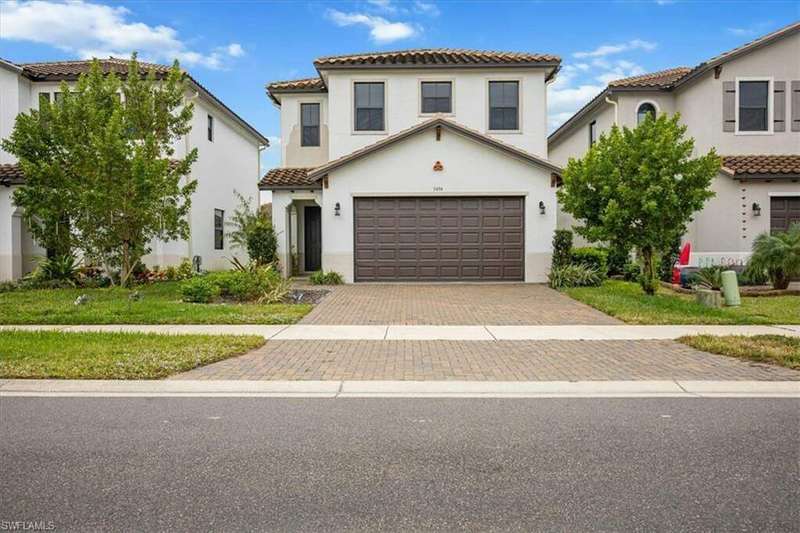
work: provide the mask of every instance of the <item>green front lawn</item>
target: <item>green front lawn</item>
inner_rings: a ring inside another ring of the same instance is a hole
[[[678,294],[663,288],[654,296],[645,295],[638,284],[622,281],[608,280],[600,287],[587,287],[571,288],[563,290],[568,295],[597,309],[628,323],[639,324],[800,324],[800,297],[794,296],[766,297],[743,297],[741,306],[716,309],[706,307],[696,303],[692,295]]]
[[[0,378],[127,379],[157,379],[244,353],[265,344],[264,338],[259,336],[213,335],[166,335],[131,333],[72,333],[56,332],[0,331]]]
[[[702,351],[744,359],[752,361],[773,364],[793,369],[800,370],[800,338],[776,335],[742,336],[717,336],[701,335],[684,337],[678,340],[683,343]]]
[[[91,289],[62,289],[28,290],[0,293],[0,324],[241,324],[294,324],[311,310],[311,305],[305,304],[199,304],[182,302],[178,282],[160,282],[137,288],[143,298],[135,302],[128,298],[131,291],[119,288]],[[82,305],[74,305],[75,299],[82,294],[88,295],[89,301]]]

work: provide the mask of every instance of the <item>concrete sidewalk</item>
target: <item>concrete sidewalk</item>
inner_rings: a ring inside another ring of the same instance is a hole
[[[800,325],[751,326],[721,325],[539,325],[525,326],[503,325],[461,326],[442,325],[436,326],[410,325],[321,325],[297,324],[291,326],[249,325],[21,325],[0,325],[0,331],[9,330],[83,332],[135,332],[168,334],[257,335],[276,340],[440,340],[463,341],[540,340],[670,340],[689,335],[782,335],[800,337]]]
[[[771,397],[800,398],[800,381],[704,381],[682,380],[640,381],[524,381],[520,382],[430,381],[367,381],[345,380],[323,381],[236,381],[222,380],[213,381],[129,380],[17,380],[0,380],[0,397],[22,396],[37,397],[309,397],[327,398],[368,397],[475,397],[521,398],[540,397],[674,397],[697,398],[724,397]]]

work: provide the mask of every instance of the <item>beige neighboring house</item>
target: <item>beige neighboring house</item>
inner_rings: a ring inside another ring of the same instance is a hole
[[[547,54],[444,49],[420,49],[318,58],[314,63],[318,77],[271,83],[267,88],[270,99],[281,110],[281,166],[268,172],[259,186],[272,192],[272,220],[279,237],[278,252],[286,274],[293,263],[301,273],[321,270],[340,272],[346,281],[545,281],[551,260],[551,243],[556,224],[555,174],[561,170],[547,160],[546,86],[556,75],[561,59]]]
[[[247,197],[258,198],[257,182],[260,176],[260,151],[268,145],[268,140],[193,78],[189,75],[186,99],[195,104],[191,131],[176,142],[175,157],[182,157],[193,148],[198,148],[198,159],[192,166],[190,177],[198,182],[188,219],[191,234],[188,240],[156,241],[151,243],[152,252],[142,259],[146,264],[164,266],[179,264],[184,259],[198,259],[205,270],[227,269],[230,264],[227,258],[236,255],[243,256],[244,252],[232,249],[225,235],[225,221],[239,205],[234,190]],[[79,76],[90,69],[91,61],[66,61],[16,64],[0,59],[0,138],[8,138],[12,133],[17,115],[37,108],[42,100],[59,100],[62,81],[73,87]],[[34,269],[37,258],[47,254],[33,239],[24,221],[21,210],[12,200],[15,189],[25,186],[25,178],[13,155],[0,149],[0,281],[18,279]],[[127,75],[129,60],[109,58],[99,60],[104,73],[114,72],[121,76]],[[140,62],[143,70],[153,68],[158,79],[165,77],[170,66]]]
[[[747,261],[755,237],[761,233],[786,229],[790,223],[800,221],[800,21],[690,68],[679,67],[611,82],[606,89],[548,137],[549,159],[558,165],[565,166],[570,158],[583,156],[593,142],[615,124],[632,128],[648,113],[680,113],[689,135],[695,138],[697,155],[714,148],[723,158],[723,167],[711,186],[716,194],[694,218],[684,239],[692,244],[692,265],[737,264]],[[576,222],[567,214],[559,212],[558,228],[569,228]]]

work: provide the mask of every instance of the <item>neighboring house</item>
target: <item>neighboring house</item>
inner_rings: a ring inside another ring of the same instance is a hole
[[[692,265],[739,264],[748,258],[754,238],[763,232],[784,230],[793,222],[800,222],[800,72],[800,22],[789,26],[691,68],[681,67],[615,81],[552,134],[548,139],[550,159],[565,167],[570,157],[582,157],[592,142],[614,125],[633,127],[648,113],[680,113],[682,123],[688,127],[687,134],[695,139],[696,156],[714,148],[723,158],[723,167],[711,186],[716,194],[694,218],[684,239],[692,244]],[[567,213],[559,213],[559,227],[571,227],[575,222]]]
[[[152,253],[143,259],[149,265],[172,265],[199,255],[203,269],[227,269],[232,250],[224,235],[224,221],[238,205],[234,190],[247,197],[258,197],[257,183],[260,176],[260,152],[268,143],[267,139],[192,78],[188,77],[188,97],[195,105],[191,132],[176,143],[176,157],[182,157],[193,148],[198,148],[198,160],[193,164],[190,179],[196,179],[199,184],[193,197],[189,222],[192,236],[186,241],[152,242]],[[88,72],[91,61],[74,61],[16,64],[0,60],[0,138],[7,138],[13,130],[16,116],[38,106],[41,99],[58,99],[62,80],[73,86],[80,74]],[[0,149],[0,280],[16,279],[33,269],[36,258],[47,253],[34,243],[23,221],[21,211],[12,203],[12,193],[18,187],[24,186],[24,178],[12,155]],[[103,70],[125,76],[128,68],[128,60],[109,58],[100,61]],[[164,76],[169,70],[168,66],[141,63],[144,69],[154,68],[158,76]]]
[[[443,49],[427,49],[326,57],[314,61],[318,78],[270,83],[266,91],[281,113],[281,167],[269,171],[260,183],[261,190],[272,190],[272,219],[279,238],[279,255],[285,271],[308,272],[322,269],[341,273],[346,281],[545,281],[551,258],[551,238],[556,225],[555,166],[547,160],[546,123],[546,87],[559,69],[559,57],[542,54]]]

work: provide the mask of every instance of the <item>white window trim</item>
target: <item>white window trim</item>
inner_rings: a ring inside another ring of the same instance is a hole
[[[800,192],[795,191],[797,192],[768,192],[768,197],[796,197],[800,196]]]
[[[418,116],[423,117],[443,116],[454,117],[455,115],[455,97],[456,87],[455,78],[439,76],[434,76],[432,77],[425,77],[417,78],[417,93],[418,91],[417,106]],[[422,112],[422,82],[448,82],[451,86],[451,113],[426,113]]]
[[[486,122],[485,133],[495,135],[503,135],[507,134],[516,135],[523,134],[524,130],[523,117],[524,116],[523,109],[523,78],[519,77],[497,76],[485,77],[484,89],[485,87],[485,101],[486,109],[485,118]],[[490,112],[489,87],[490,82],[500,82],[502,81],[514,81],[518,82],[518,129],[514,130],[493,130],[489,128],[490,124]]]
[[[351,135],[388,135],[389,128],[388,97],[389,84],[388,79],[372,78],[352,78],[350,85],[350,125]],[[355,83],[383,83],[384,87],[384,130],[356,130],[355,125],[356,106],[355,105]]]
[[[323,98],[298,98],[297,103],[297,123],[300,133],[299,144],[298,144],[301,149],[318,149],[322,147],[322,128],[325,123],[323,120]],[[302,120],[302,104],[319,104],[319,118],[320,140],[320,144],[316,146],[304,146],[302,143],[302,129],[303,125]]]
[[[644,104],[650,104],[654,106],[656,113],[657,117],[661,112],[660,107],[656,101],[650,100],[645,99],[638,102],[635,107],[635,115],[634,117],[636,121],[636,125],[638,126],[638,120],[639,108]]]
[[[774,135],[773,126],[774,128],[774,77],[768,76],[758,76],[756,77],[736,77],[735,80],[735,135],[747,136],[770,135]],[[767,123],[768,129],[765,131],[739,131],[740,124],[739,113],[739,99],[740,95],[739,84],[743,81],[768,81],[768,110]]]

